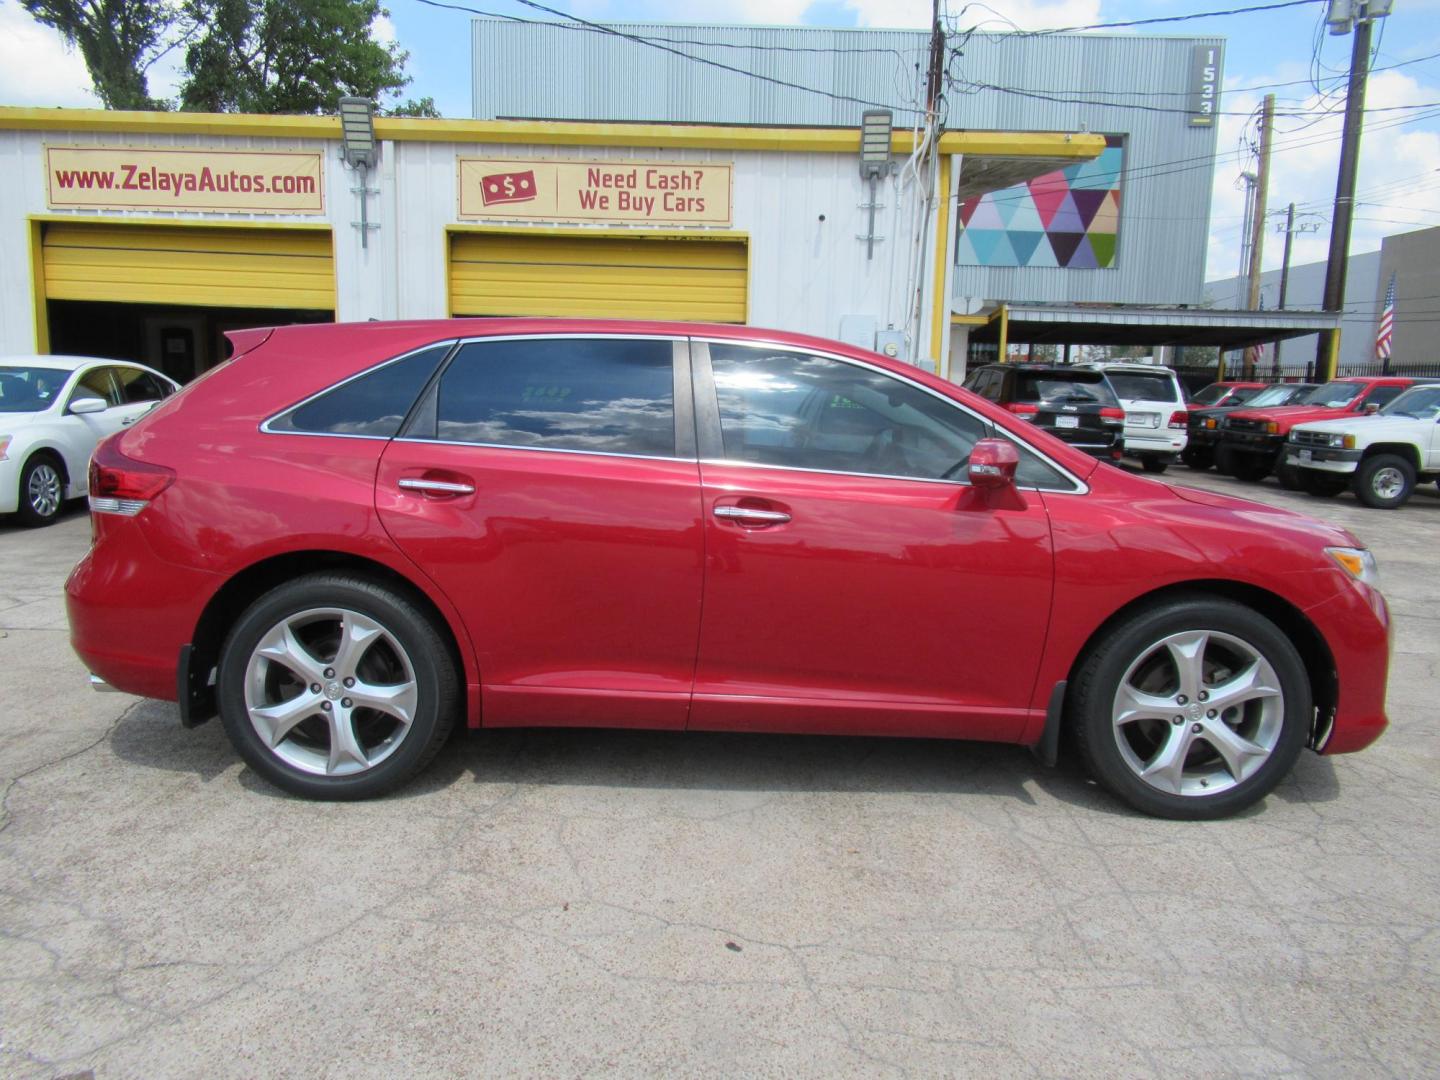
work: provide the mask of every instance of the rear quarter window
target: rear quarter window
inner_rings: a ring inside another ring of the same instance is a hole
[[[314,397],[267,423],[266,430],[281,433],[299,433],[391,438],[396,434],[423,387],[450,349],[451,342],[425,348],[373,368]]]

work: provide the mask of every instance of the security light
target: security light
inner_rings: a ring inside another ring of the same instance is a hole
[[[893,115],[890,110],[866,110],[863,115],[861,129],[860,169],[862,177],[871,178],[885,175],[889,172],[890,162]]]
[[[376,145],[373,121],[374,102],[366,98],[355,96],[346,96],[339,99],[339,111],[342,127],[342,156],[348,166],[370,168],[375,164]]]

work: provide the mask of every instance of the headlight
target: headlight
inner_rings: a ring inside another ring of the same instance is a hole
[[[7,460],[7,451],[13,437],[8,435],[0,435],[0,461]]]
[[[1330,434],[1328,437],[1328,445],[1333,448],[1354,449],[1356,444],[1356,437],[1352,434]]]
[[[1357,581],[1373,588],[1379,589],[1378,567],[1375,558],[1369,550],[1361,548],[1331,547],[1325,549],[1326,554],[1341,568]]]
[[[1219,427],[1224,428],[1230,427],[1230,417],[1222,418],[1219,423]],[[1208,421],[1208,423],[1213,423],[1213,421]]]

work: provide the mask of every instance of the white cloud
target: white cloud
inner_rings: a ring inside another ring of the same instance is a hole
[[[1440,223],[1440,135],[1433,120],[1418,119],[1429,110],[1393,108],[1440,100],[1440,86],[1421,82],[1405,71],[1387,71],[1371,77],[1366,99],[1367,113],[1357,180],[1357,202],[1350,249],[1354,253],[1377,250],[1384,236]],[[1343,117],[1343,95],[1322,102],[1313,92],[1300,98],[1305,86],[1277,90],[1295,97],[1277,102],[1277,113],[1294,114],[1277,116],[1268,203],[1272,215],[1293,201],[1305,221],[1320,225],[1317,231],[1296,233],[1292,264],[1325,260],[1327,254]],[[1234,183],[1243,165],[1232,152],[1247,121],[1241,116],[1224,116],[1221,123],[1215,177],[1207,279],[1233,276],[1238,266],[1245,195]],[[1279,268],[1283,254],[1283,234],[1275,233],[1273,217],[1265,239],[1264,268]],[[1239,113],[1258,105],[1264,92],[1225,94],[1223,110]],[[1250,78],[1252,84],[1277,82],[1297,77],[1293,69]]]
[[[963,29],[978,25],[981,29],[1001,31],[1018,27],[1026,30],[1089,25],[1100,22],[1101,0],[993,0],[991,4],[955,5],[956,20]],[[932,8],[930,0],[844,0],[846,8],[855,12],[860,25],[874,27],[929,27]]]
[[[78,52],[67,48],[59,33],[38,23],[16,3],[0,0],[0,104],[83,107],[99,107],[85,64]]]
[[[394,44],[397,39],[395,26],[388,14],[381,13],[370,25],[370,36],[377,42],[383,45]]]

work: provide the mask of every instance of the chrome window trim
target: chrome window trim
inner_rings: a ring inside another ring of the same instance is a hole
[[[638,454],[580,449],[477,442],[449,439],[404,436],[393,438],[394,442],[415,444],[461,446],[489,449],[621,458],[640,461],[663,461],[696,464],[698,458]]]
[[[765,339],[750,339],[698,336],[691,339],[704,344],[737,345],[759,348],[770,348],[790,353],[800,352],[863,368],[895,379],[925,393],[973,418],[982,424],[1000,431],[1038,457],[1074,486],[1069,490],[1016,485],[1020,489],[1054,494],[1083,495],[1089,493],[1089,486],[1067,468],[1056,462],[1024,439],[960,402],[903,375],[862,360],[818,349]],[[810,473],[903,480],[966,487],[972,486],[965,481],[917,477],[901,477],[888,474],[862,473],[764,464],[728,459],[704,459],[704,463],[733,465],[745,467],[771,468]]]
[[[428,350],[444,345],[453,349],[459,339],[445,338],[415,348],[401,354],[389,358],[355,373],[310,395],[304,399],[282,409],[262,421],[258,428],[261,433],[274,435],[356,439],[389,441],[394,437],[341,433],[301,431],[276,431],[269,426],[318,398],[338,389],[359,378],[369,375],[395,363]]]

